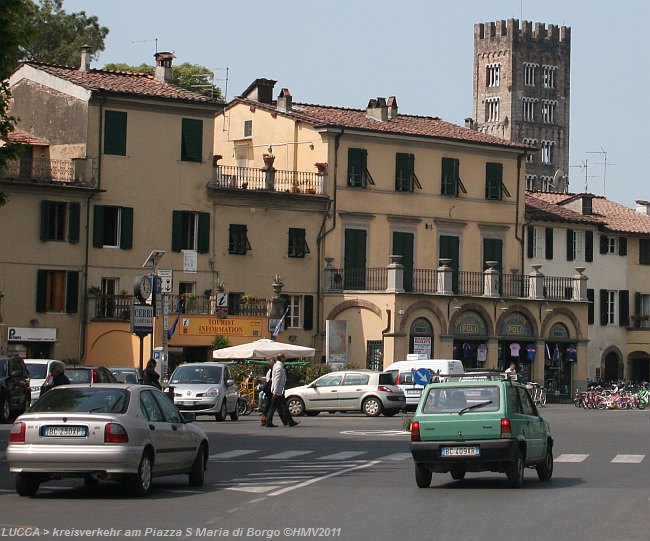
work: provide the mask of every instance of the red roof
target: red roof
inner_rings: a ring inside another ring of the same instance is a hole
[[[588,216],[567,209],[562,205],[585,194],[581,194],[546,192],[527,192],[526,197],[526,213],[533,218],[540,212],[548,212],[547,217],[550,221],[562,221],[559,217],[565,217],[574,216],[572,220],[567,219],[563,221],[580,221],[578,217],[582,217],[584,222],[589,218],[602,225],[604,229],[617,233],[650,234],[650,216],[609,200],[602,196],[588,194],[592,199],[592,214]],[[553,220],[553,211],[558,218]],[[545,218],[535,218],[543,220]]]
[[[147,74],[123,72],[95,69],[83,72],[76,68],[55,65],[32,61],[23,63],[54,76],[80,86],[90,91],[141,96],[198,102],[214,103],[212,99],[207,96],[181,88],[173,84],[157,80],[154,76]]]
[[[10,143],[27,145],[34,146],[49,146],[49,142],[41,138],[36,137],[20,130],[15,129],[8,134],[7,138]]]
[[[485,144],[522,150],[535,150],[535,148],[520,142],[507,140],[453,124],[434,117],[399,114],[394,118],[383,121],[376,120],[368,117],[366,109],[355,109],[300,103],[294,103],[290,112],[278,110],[274,104],[267,104],[244,98],[236,98],[233,102],[246,103],[285,116],[290,117],[319,126],[330,126],[401,135],[408,135],[480,144]]]

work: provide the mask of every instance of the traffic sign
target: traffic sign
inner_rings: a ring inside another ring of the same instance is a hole
[[[413,371],[413,378],[415,383],[423,386],[428,384],[431,380],[431,374],[429,370],[425,368],[420,368]]]
[[[131,332],[138,334],[150,334],[153,330],[154,307],[150,305],[141,305],[135,304],[131,306]]]

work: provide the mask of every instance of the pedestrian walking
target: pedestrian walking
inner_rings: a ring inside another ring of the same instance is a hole
[[[273,417],[276,410],[285,426],[295,426],[300,423],[294,420],[289,412],[284,394],[287,380],[287,373],[283,362],[285,359],[285,354],[279,354],[273,362],[271,373],[271,396],[270,405],[267,412],[265,427],[273,427],[278,426],[273,424]]]
[[[152,357],[148,362],[145,369],[144,374],[144,383],[158,388],[159,389],[163,389],[159,381],[160,377],[156,370],[157,363]]]

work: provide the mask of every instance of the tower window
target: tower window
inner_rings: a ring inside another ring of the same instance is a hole
[[[555,110],[557,103],[556,101],[548,100],[542,100],[542,121],[546,124],[554,124],[554,118]]]
[[[486,67],[486,82],[488,87],[496,87],[500,86],[500,70],[501,64],[488,64]]]
[[[487,98],[486,101],[486,122],[499,122],[499,98]]]
[[[539,66],[536,64],[528,63],[524,63],[524,86],[535,86],[535,80],[536,68]]]
[[[557,66],[543,66],[542,77],[542,86],[545,88],[555,88],[555,71],[557,70]]]

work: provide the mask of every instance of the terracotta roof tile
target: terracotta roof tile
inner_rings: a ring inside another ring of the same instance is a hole
[[[592,213],[591,217],[596,219],[603,225],[603,229],[613,232],[645,235],[650,234],[650,216],[636,212],[635,210],[615,202],[609,200],[602,196],[592,195]],[[560,212],[570,212],[579,216],[588,217],[576,212],[570,211],[561,205],[584,194],[544,192],[528,192],[526,198],[526,211],[528,215],[530,202],[531,212],[535,212],[544,203],[549,204]]]
[[[398,114],[397,117],[383,121],[375,120],[368,117],[366,110],[300,103],[294,103],[291,112],[280,111],[273,105],[243,98],[235,98],[234,102],[244,103],[313,124],[317,126],[333,126],[400,135],[407,135],[420,136],[504,147],[523,150],[535,150],[535,148],[517,141],[511,141],[459,126],[434,117]]]
[[[36,137],[20,130],[15,129],[8,134],[7,138],[9,142],[17,144],[21,144],[35,146],[49,146],[49,142],[41,138]]]
[[[201,94],[184,89],[172,84],[160,81],[148,74],[132,73],[95,69],[84,72],[75,68],[55,65],[32,61],[23,63],[54,76],[78,85],[90,91],[124,94],[169,99],[209,103],[214,102],[210,98]]]

